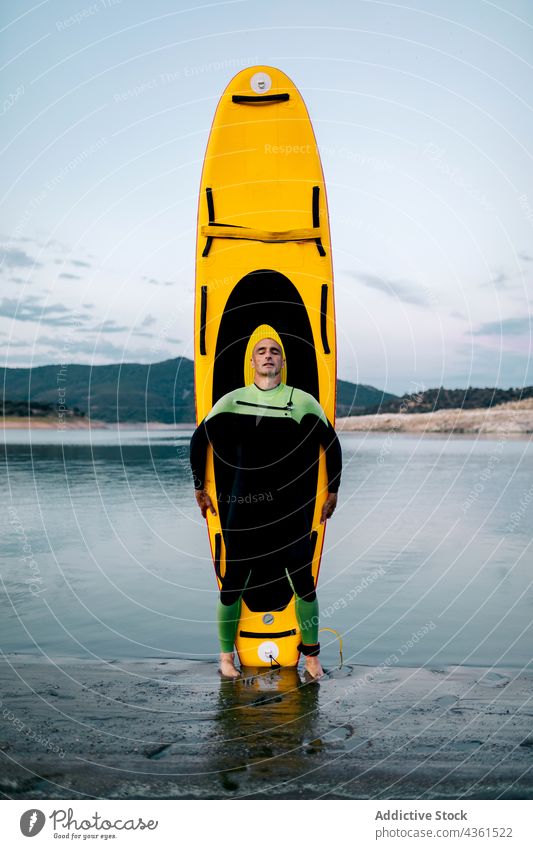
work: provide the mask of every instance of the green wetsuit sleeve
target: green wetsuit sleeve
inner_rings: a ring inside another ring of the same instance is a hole
[[[234,390],[224,395],[215,403],[210,411],[205,418],[206,423],[212,419],[217,415],[224,412],[234,412],[233,404],[234,398],[238,395],[238,390]]]

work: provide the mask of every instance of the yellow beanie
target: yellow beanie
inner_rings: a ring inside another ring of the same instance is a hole
[[[255,329],[251,335],[246,350],[244,365],[244,385],[251,385],[254,381],[254,370],[251,364],[251,355],[256,344],[263,339],[270,338],[274,340],[281,348],[283,358],[285,361],[285,352],[279,334],[270,325],[262,324]],[[286,383],[286,364],[282,367],[281,378],[282,382]]]

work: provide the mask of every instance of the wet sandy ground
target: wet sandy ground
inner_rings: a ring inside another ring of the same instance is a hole
[[[221,681],[215,664],[176,660],[98,661],[9,655],[0,661],[0,790],[3,798],[64,799],[89,798],[122,798],[127,799],[226,798],[517,799],[533,799],[533,671],[455,667],[433,669],[350,666],[331,671],[320,683],[309,681],[295,669],[250,671],[238,682]]]

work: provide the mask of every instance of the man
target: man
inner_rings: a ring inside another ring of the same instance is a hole
[[[281,347],[275,339],[265,337],[254,345],[250,362],[254,371],[254,383],[228,393],[218,401],[193,434],[190,454],[196,499],[204,519],[209,509],[216,516],[216,510],[204,486],[207,447],[211,442],[225,492],[217,493],[218,501],[229,505],[222,530],[226,547],[226,565],[217,612],[220,647],[220,671],[226,677],[239,677],[234,661],[234,644],[240,613],[242,593],[251,581],[262,583],[288,578],[294,591],[296,614],[302,638],[299,648],[306,659],[306,670],[316,679],[324,674],[318,658],[318,606],[312,573],[309,511],[306,507],[314,496],[306,482],[312,481],[319,455],[319,444],[325,449],[328,478],[328,493],[322,508],[321,524],[330,518],[336,506],[342,461],[339,441],[320,404],[308,393],[281,383],[281,372],[285,363]]]

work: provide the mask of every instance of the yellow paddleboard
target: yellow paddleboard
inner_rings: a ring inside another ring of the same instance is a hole
[[[226,88],[217,107],[205,155],[198,206],[195,300],[195,383],[197,423],[203,419],[222,395],[253,380],[248,364],[251,346],[262,334],[264,326],[270,327],[282,344],[286,358],[285,382],[308,392],[317,398],[334,425],[336,386],[336,343],[331,248],[325,185],[314,133],[303,98],[290,79],[279,69],[257,65],[239,72]],[[289,582],[275,599],[256,591],[244,594],[236,645],[241,663],[246,666],[297,665],[300,636]],[[308,506],[312,527],[313,573],[317,583],[325,529],[320,523],[321,508],[328,492],[325,459],[321,455],[315,493]],[[219,503],[217,516],[208,515],[207,525],[218,584],[225,571],[224,523],[225,506]],[[218,495],[216,463],[209,448],[206,485],[214,504]]]

